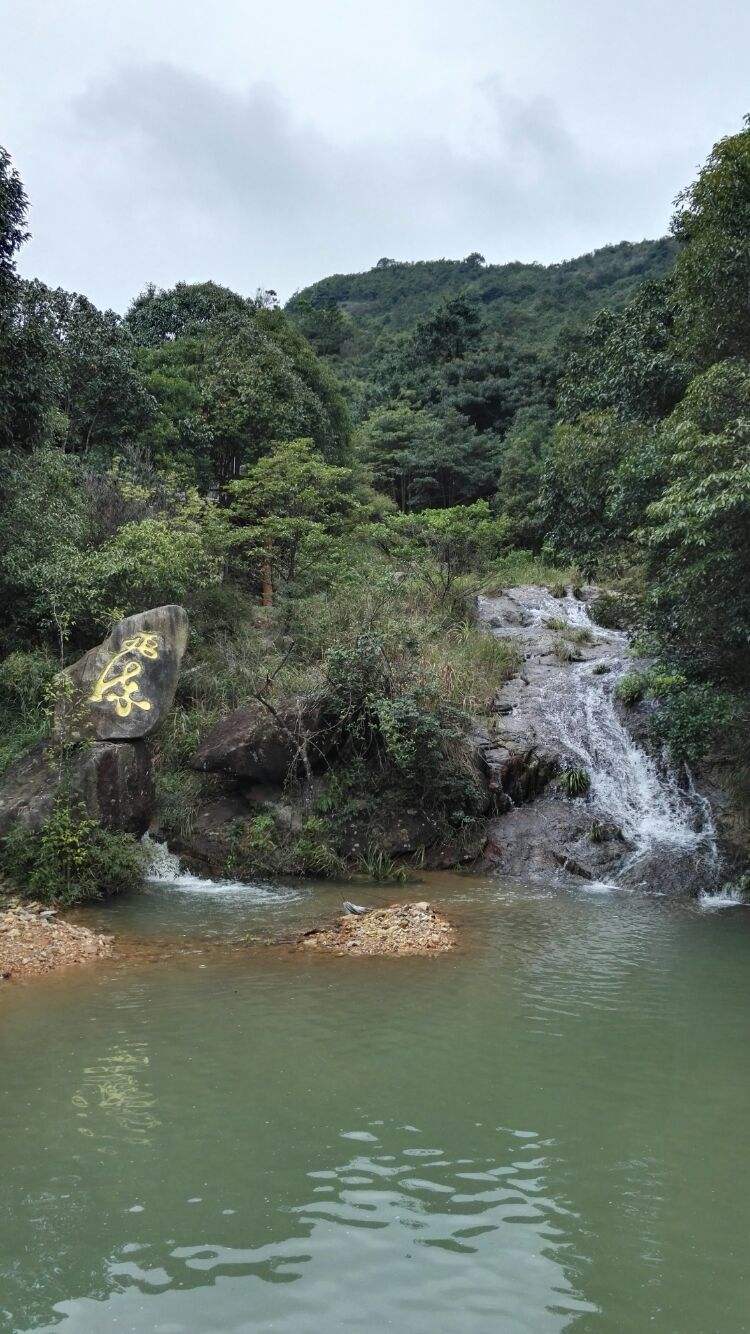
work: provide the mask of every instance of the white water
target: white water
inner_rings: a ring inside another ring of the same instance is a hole
[[[560,614],[561,605],[568,623],[586,630],[610,651],[560,673],[563,681],[552,681],[541,704],[565,749],[579,759],[591,777],[590,796],[595,805],[620,828],[634,850],[624,870],[631,872],[656,852],[669,851],[691,854],[713,874],[718,862],[715,830],[708,802],[698,794],[688,770],[679,770],[664,757],[659,763],[650,756],[623,725],[615,705],[615,687],[628,665],[618,653],[626,649],[627,637],[619,632],[604,631],[592,624],[584,602],[570,597],[563,600],[550,599],[549,615]],[[596,673],[598,665],[609,665],[609,673]]]
[[[726,887],[720,890],[712,891],[703,891],[699,896],[700,906],[705,909],[715,909],[733,907],[746,907],[750,905],[742,890],[729,887]]]
[[[615,703],[615,687],[628,668],[626,634],[598,627],[591,622],[585,602],[570,596],[561,599],[530,589],[513,591],[513,599],[526,608],[532,627],[531,636],[519,631],[533,649],[538,643],[538,630],[552,620],[565,620],[569,626],[589,632],[588,650],[597,656],[541,674],[536,706],[550,741],[565,750],[573,763],[579,762],[590,777],[589,803],[604,817],[621,830],[632,850],[617,879],[636,884],[651,863],[675,861],[678,876],[693,878],[696,873],[704,884],[714,884],[719,864],[716,835],[709,804],[696,790],[688,770],[651,757],[623,725]],[[607,880],[590,886],[601,891],[617,887]]]
[[[146,879],[149,883],[159,885],[178,892],[241,897],[246,902],[250,899],[257,903],[294,899],[300,896],[298,892],[287,887],[271,887],[255,883],[250,884],[237,881],[221,880],[199,877],[183,869],[178,856],[171,852],[166,843],[151,838],[149,834],[145,834],[141,841],[148,854],[149,862]]]

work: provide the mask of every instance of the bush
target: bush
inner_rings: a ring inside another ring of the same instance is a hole
[[[695,762],[702,758],[714,743],[733,726],[739,724],[739,710],[735,698],[728,692],[709,684],[688,683],[679,676],[661,676],[651,685],[650,692],[662,704],[652,719],[653,734],[668,746],[670,752],[675,758]]]
[[[70,807],[60,802],[37,834],[33,835],[20,823],[15,824],[6,836],[0,849],[0,867],[26,897],[67,907],[140,887],[143,880],[145,857],[140,844],[130,835],[107,831],[87,816],[83,807]]]
[[[655,739],[666,744],[673,758],[693,762],[699,760],[713,744],[732,728],[741,726],[741,709],[735,695],[714,685],[689,681],[685,674],[659,664],[645,672],[631,672],[622,677],[616,687],[615,696],[629,708],[648,697],[660,705],[651,718],[651,732]]]
[[[9,654],[0,664],[0,711],[16,714],[26,721],[41,718],[45,707],[48,687],[59,669],[59,664],[48,654],[39,650],[23,651],[17,650]]]
[[[0,775],[26,750],[40,740],[47,730],[47,705],[50,684],[58,670],[58,665],[52,657],[41,651],[17,651],[9,654],[0,664]]]
[[[594,623],[605,629],[618,630],[625,630],[632,622],[632,609],[628,609],[622,597],[614,593],[605,591],[599,594],[589,605],[589,614]]]
[[[620,679],[615,688],[615,697],[627,707],[632,707],[642,701],[648,686],[648,679],[646,674],[638,672],[629,672]]]

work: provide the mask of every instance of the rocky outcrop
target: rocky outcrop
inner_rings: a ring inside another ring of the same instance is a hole
[[[334,742],[334,732],[327,724],[321,702],[310,696],[296,696],[277,705],[271,710],[259,702],[233,712],[218,722],[205,736],[190,765],[199,771],[221,773],[253,783],[282,785],[297,772],[304,773],[307,766],[311,772],[321,767]]]
[[[610,879],[620,866],[627,848],[620,831],[615,826],[603,826],[584,802],[570,802],[557,794],[544,796],[529,804],[513,808],[511,815],[491,821],[488,827],[486,844],[481,861],[482,868],[507,876],[521,879],[554,878],[585,882]]]
[[[105,828],[142,836],[154,816],[155,805],[151,749],[147,737],[162,720],[174,701],[179,669],[187,641],[188,619],[183,607],[169,605],[133,615],[120,622],[102,644],[92,649],[56,679],[59,686],[53,740],[35,746],[8,769],[0,782],[0,838],[17,822],[34,832],[42,826],[59,799],[82,808]]]
[[[50,814],[57,799],[62,795],[73,805],[82,805],[88,814],[106,828],[142,835],[148,827],[154,811],[154,793],[150,750],[146,743],[95,742],[77,746],[62,754],[58,747],[45,743],[39,744],[13,764],[4,774],[0,788],[0,838],[18,821],[31,831],[38,830]]]
[[[171,707],[174,699],[180,666],[187,642],[188,620],[185,610],[178,605],[167,605],[130,616],[119,622],[107,638],[58,677],[59,696],[55,716],[55,736],[66,744],[86,737],[104,741],[131,741],[142,738],[153,732]]]

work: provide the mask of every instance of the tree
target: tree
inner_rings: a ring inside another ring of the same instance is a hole
[[[689,660],[691,671],[750,682],[750,363],[737,359],[717,364],[693,381],[684,400],[663,427],[664,490],[647,508],[640,536],[652,585],[650,604],[651,625],[672,651]]]
[[[679,400],[689,380],[691,368],[674,342],[675,302],[671,281],[665,280],[659,283],[646,283],[622,312],[602,311],[585,332],[567,358],[558,392],[558,404],[563,417],[571,422],[582,413],[612,410],[621,420],[651,420],[666,415]]]
[[[494,509],[508,521],[510,539],[517,547],[537,549],[542,539],[542,528],[539,499],[545,456],[553,426],[552,413],[546,408],[528,407],[520,410],[502,443],[497,480],[497,493],[494,503]]]
[[[418,453],[414,455],[410,493],[411,505],[416,508],[433,505],[444,509],[475,498],[494,489],[499,444],[491,434],[480,435],[466,418],[453,409],[449,408],[432,418],[431,426]]]
[[[428,452],[436,424],[426,411],[413,408],[403,401],[374,412],[363,424],[356,436],[355,442],[357,450],[364,463],[371,469],[374,486],[387,494],[403,512],[411,506],[413,483],[418,460]]]
[[[200,336],[220,322],[234,325],[246,318],[252,319],[254,304],[227,288],[212,282],[190,284],[179,281],[172,289],[157,289],[152,283],[133,301],[127,313],[127,322],[136,342],[142,346],[156,347],[165,341],[187,336]]]
[[[6,149],[0,146],[0,317],[16,281],[15,254],[29,235],[25,226],[28,208],[28,202],[21,179],[12,164],[10,156]]]
[[[227,289],[209,284],[180,284],[167,291],[146,290],[130,310],[127,323],[141,347],[140,357],[147,384],[156,401],[156,420],[146,437],[164,464],[185,474],[192,465],[193,479],[204,485],[237,477],[244,466],[253,463],[279,440],[310,436],[329,462],[347,463],[349,454],[349,423],[341,394],[331,375],[305,339],[279,309],[246,301]]]
[[[459,576],[476,570],[499,553],[507,544],[508,527],[505,521],[493,515],[486,500],[480,500],[471,505],[460,505],[449,508],[424,510],[414,514],[392,516],[371,529],[374,540],[401,559],[411,561],[417,571],[433,586],[441,601],[445,600]]]
[[[288,583],[296,578],[301,550],[322,537],[338,534],[357,511],[358,503],[353,491],[353,477],[350,470],[328,464],[316,453],[311,439],[297,439],[278,444],[246,471],[244,476],[227,487],[230,503],[227,514],[236,531],[232,542],[261,573],[266,595],[263,601],[270,601],[270,582],[278,577]]]
[[[349,322],[341,308],[333,299],[314,304],[307,298],[301,297],[294,308],[293,314],[296,325],[317,351],[324,356],[338,355],[349,333]]]
[[[416,363],[440,363],[462,358],[470,346],[480,336],[481,320],[476,308],[464,295],[444,299],[430,316],[418,322],[411,337],[409,351],[411,359]]]
[[[681,246],[675,268],[675,287],[681,343],[704,365],[732,356],[750,356],[750,115],[741,132],[718,141],[695,182],[678,197],[672,228]]]
[[[542,522],[547,538],[556,554],[565,559],[579,562],[586,571],[624,535],[613,525],[609,511],[609,502],[613,480],[622,459],[631,443],[629,429],[618,422],[613,413],[583,414],[574,424],[559,424],[554,431],[544,463],[540,504]]]

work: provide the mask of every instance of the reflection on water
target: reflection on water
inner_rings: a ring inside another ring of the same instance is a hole
[[[216,942],[297,929],[334,906],[341,891],[327,888],[262,899],[181,894],[160,887],[115,908],[109,920],[161,942],[169,933],[213,942],[211,948],[140,967],[127,962],[3,993],[2,1208],[13,1218],[0,1259],[0,1326],[10,1330],[277,1331],[300,1334],[393,1329],[408,1334],[621,1333],[702,1334],[746,1328],[745,1238],[750,1222],[750,1174],[743,1146],[750,1071],[746,1033],[749,913],[714,913],[625,894],[572,896],[447,876],[428,891],[463,925],[464,949],[439,959],[365,960],[280,957],[270,950],[218,950]],[[357,888],[365,902],[392,900],[394,890]]]
[[[147,1075],[149,1060],[147,1041],[140,1040],[127,1047],[122,1042],[106,1052],[93,1064],[85,1068],[81,1085],[71,1098],[78,1121],[78,1133],[97,1140],[100,1150],[117,1153],[121,1143],[147,1143],[151,1132],[157,1129],[160,1123],[154,1113],[155,1099],[148,1086]]]

